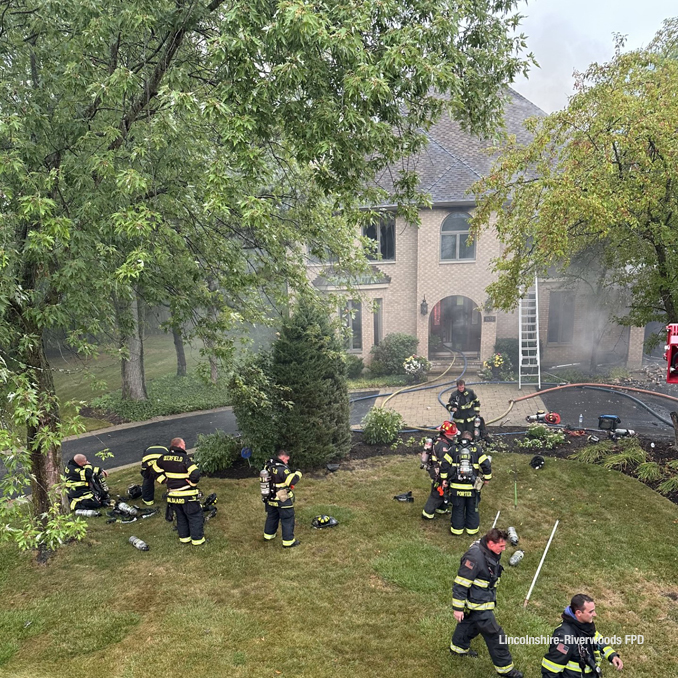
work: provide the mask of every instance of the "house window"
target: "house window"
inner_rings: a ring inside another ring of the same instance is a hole
[[[376,223],[371,224],[363,228],[363,235],[377,243],[376,251],[380,254],[380,257],[371,251],[367,257],[372,260],[379,259],[383,261],[395,261],[395,218],[389,215],[383,217]]]
[[[344,322],[349,331],[345,344],[346,351],[362,351],[362,305],[360,301],[356,300],[348,300],[343,313]]]
[[[465,212],[452,212],[445,219],[442,224],[441,231],[441,260],[445,261],[470,260],[475,260],[475,241],[468,241],[470,232],[468,221],[471,216]]]
[[[566,291],[558,292],[554,291],[550,293],[547,342],[563,344],[571,343],[573,339],[574,321],[574,306],[575,296],[572,292]]]
[[[375,346],[380,344],[383,336],[383,316],[382,312],[383,306],[383,299],[375,299],[374,303],[373,320],[373,343]]]

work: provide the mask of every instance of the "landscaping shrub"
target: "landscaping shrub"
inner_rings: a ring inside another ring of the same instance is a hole
[[[223,430],[218,430],[213,433],[206,435],[201,434],[198,436],[197,447],[194,458],[196,463],[202,472],[213,474],[231,467],[239,456],[242,448],[242,440],[238,437],[227,434]]]
[[[121,390],[97,398],[91,401],[91,407],[97,410],[112,412],[129,421],[143,421],[156,416],[162,416],[194,411],[212,409],[230,404],[230,399],[226,383],[222,381],[214,385],[201,379],[195,372],[183,377],[170,375],[149,381],[147,386],[148,401],[123,400]]]
[[[271,376],[278,387],[287,390],[291,406],[281,410],[278,420],[278,442],[291,454],[295,466],[320,466],[335,458],[345,456],[350,448],[349,400],[343,348],[326,311],[308,300],[302,300],[290,318],[286,319],[272,348]]]
[[[303,300],[290,318],[285,321],[270,354],[264,354],[252,359],[235,372],[230,382],[234,412],[245,444],[253,449],[253,462],[260,465],[279,448],[285,448],[293,458],[293,466],[310,467],[323,465],[330,459],[344,456],[350,448],[349,408],[344,353],[326,312]]]
[[[364,363],[363,359],[355,355],[349,354],[345,354],[344,359],[346,364],[347,376],[350,379],[357,379],[361,377],[364,367]]]
[[[403,333],[393,333],[386,336],[378,346],[374,346],[371,350],[372,360],[369,367],[371,373],[376,376],[401,374],[405,374],[405,370],[403,364],[408,357],[415,353],[419,342],[417,338]]]
[[[403,420],[401,415],[394,410],[377,407],[373,407],[362,420],[363,434],[363,440],[368,444],[384,444],[389,445],[395,443],[398,439],[399,433],[403,426]]]
[[[494,347],[494,352],[508,357],[509,362],[514,366],[519,366],[519,340],[515,338],[502,338],[496,340]]]

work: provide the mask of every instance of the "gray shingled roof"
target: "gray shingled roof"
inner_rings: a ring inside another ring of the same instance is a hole
[[[428,131],[429,141],[428,146],[418,155],[403,160],[400,169],[415,170],[420,178],[419,188],[430,195],[434,205],[461,202],[472,202],[474,197],[466,192],[475,181],[490,170],[493,158],[485,150],[493,144],[490,140],[481,139],[463,131],[458,123],[445,114],[441,119]],[[514,134],[519,142],[528,143],[531,137],[524,127],[524,121],[530,117],[546,115],[542,110],[513,90],[509,88],[504,114],[506,130],[509,134]],[[377,181],[378,185],[392,194],[393,180],[399,173],[399,167],[390,167],[381,174]]]

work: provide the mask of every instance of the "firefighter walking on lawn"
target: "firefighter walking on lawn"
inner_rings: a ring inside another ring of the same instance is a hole
[[[494,613],[496,605],[496,587],[499,582],[503,568],[500,563],[501,553],[505,550],[508,537],[508,533],[493,527],[487,534],[478,541],[473,543],[467,552],[462,556],[458,573],[454,581],[452,602],[455,619],[458,623],[455,629],[450,646],[450,653],[454,656],[469,658],[474,658],[478,656],[476,652],[470,649],[471,641],[479,634],[483,636],[496,672],[501,676],[508,678],[523,678],[523,673],[515,669],[507,641],[506,634],[496,620]]]
[[[449,469],[443,463],[443,471],[447,473],[450,490],[450,500],[452,504],[451,526],[450,530],[453,535],[462,535],[465,528],[468,535],[476,535],[479,530],[479,511],[480,493],[481,489],[491,478],[491,468],[490,459],[479,445],[473,442],[473,434],[465,430],[461,435],[460,443],[451,453],[452,460]]]
[[[180,543],[190,543],[194,545],[201,545],[205,543],[204,530],[204,513],[199,500],[200,494],[197,485],[200,479],[200,472],[197,466],[186,453],[184,440],[180,438],[175,438],[171,441],[169,451],[161,455],[153,464],[153,469],[159,483],[166,483],[168,488],[167,497],[168,512],[175,511],[179,538]]]
[[[446,490],[448,483],[448,470],[451,466],[457,428],[453,422],[445,421],[440,427],[440,437],[430,452],[425,462],[422,456],[422,464],[426,469],[432,481],[431,492],[422,512],[422,519],[431,520],[435,518],[435,513],[448,513],[446,502]]]

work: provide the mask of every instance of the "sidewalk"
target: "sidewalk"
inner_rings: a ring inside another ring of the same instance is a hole
[[[397,395],[387,401],[386,407],[400,413],[407,425],[428,427],[438,426],[446,419],[451,417],[438,401],[437,396],[445,387],[436,388]],[[470,386],[475,392],[481,404],[481,414],[487,422],[501,416],[509,407],[509,401],[536,392],[535,386],[526,386],[520,391],[517,385],[509,384],[480,384]],[[535,413],[540,409],[546,409],[540,396],[537,396],[515,404],[508,415],[491,425],[526,426],[526,416]],[[375,406],[382,406],[387,397],[376,398]],[[442,396],[443,401],[447,403],[451,390]],[[385,393],[392,392],[389,388]]]

